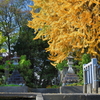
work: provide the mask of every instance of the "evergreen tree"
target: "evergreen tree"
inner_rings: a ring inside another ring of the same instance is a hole
[[[52,65],[51,65],[49,60],[47,59],[49,52],[45,52],[45,48],[49,47],[48,46],[47,42],[45,41],[40,40],[42,39],[34,40],[32,39],[35,37],[34,30],[29,28],[26,26],[24,26],[19,33],[19,37],[17,42],[14,47],[14,51],[17,51],[18,53],[18,55],[26,55],[26,59],[29,59],[31,62],[31,67],[30,65],[29,69],[33,69],[33,74],[31,75],[33,75],[30,79],[30,83],[34,83],[34,86],[38,85],[36,86],[38,86],[42,85],[40,86],[46,87],[46,85],[51,84],[51,82],[54,77],[57,73],[56,67],[55,69]],[[40,77],[38,80],[38,76]]]

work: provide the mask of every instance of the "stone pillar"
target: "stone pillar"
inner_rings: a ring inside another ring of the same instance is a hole
[[[60,81],[59,82],[60,85],[62,83],[63,75],[63,71],[59,71],[60,80],[59,78]]]
[[[94,87],[92,91],[92,93],[98,93],[98,88],[97,75],[97,66],[95,64],[94,69],[94,81],[93,79],[94,83]]]
[[[87,74],[86,76],[86,71],[87,70],[83,69],[83,79],[84,83],[83,88],[83,93],[87,93],[87,87],[86,78]],[[84,66],[84,65],[83,64],[83,66]]]
[[[92,93],[92,84],[87,84],[87,93]]]
[[[92,93],[98,93],[98,89],[97,80],[97,60],[98,59],[94,58],[92,60],[92,72],[93,82],[92,89]]]

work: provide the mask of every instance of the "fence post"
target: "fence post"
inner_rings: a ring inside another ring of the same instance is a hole
[[[84,83],[83,88],[83,93],[87,93],[87,89],[86,78],[87,74],[86,76],[86,69],[85,71],[84,66],[87,64],[84,64],[83,67],[83,79]]]
[[[92,86],[93,90],[92,88],[92,93],[98,93],[98,89],[97,76],[97,59],[95,58],[92,59],[92,65],[93,71],[92,75],[93,73],[93,88]]]

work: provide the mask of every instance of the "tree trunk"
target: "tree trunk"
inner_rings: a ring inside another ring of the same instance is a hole
[[[9,58],[11,53],[10,42],[10,37],[8,35],[8,41],[7,39],[8,44],[8,48],[9,56]]]
[[[40,85],[42,80],[43,72],[44,68],[43,68],[41,73],[40,76],[39,84],[37,85]]]
[[[9,76],[9,66],[5,66],[5,80],[4,80],[6,84],[6,82]]]

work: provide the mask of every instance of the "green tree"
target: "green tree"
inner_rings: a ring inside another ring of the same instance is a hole
[[[30,86],[31,83],[30,83],[30,78],[32,77],[33,69],[30,69],[31,63],[30,60],[28,60],[26,59],[26,55],[23,55],[20,57],[19,65],[16,66],[15,68],[15,65],[13,65],[13,61],[12,60],[8,60],[5,62],[5,64],[0,65],[0,70],[1,70],[1,72],[4,72],[4,70],[8,70],[9,71],[9,73],[11,73],[9,74],[10,77],[10,74],[12,74],[13,70],[16,68],[17,69],[19,70],[20,74],[23,76],[24,79],[24,78],[27,86]],[[5,77],[5,80],[4,81],[6,81],[6,77],[5,76],[4,73],[0,73],[0,77],[2,79],[2,76],[4,76]],[[6,66],[9,66],[9,68],[5,69],[6,68]],[[30,83],[30,84],[29,83]]]
[[[30,8],[27,5],[32,2],[28,0],[0,0],[0,32],[2,32],[2,36],[4,37],[5,35],[5,40],[2,46],[1,47],[1,42],[2,40],[0,36],[0,49],[2,48],[4,48],[8,50],[10,55],[11,51],[12,53],[13,48],[12,48],[16,43],[19,36],[19,31],[21,31],[23,26],[26,26],[27,22],[27,20],[30,20],[31,16],[30,18],[30,14],[29,12]],[[5,57],[4,59],[0,61],[1,64],[3,64],[7,61],[5,60],[10,60],[11,55],[8,56],[10,57]],[[4,70],[1,69],[0,71],[2,72],[1,75],[1,76],[4,75]],[[7,70],[9,69],[10,65],[4,64],[7,65],[8,69]],[[1,50],[0,51],[0,54],[2,50],[3,52],[3,49]]]
[[[29,17],[30,15],[28,9],[25,9],[25,7],[24,2],[28,0],[16,0],[18,1],[14,0],[0,0],[0,31],[2,32],[3,36],[7,36],[6,37],[5,47],[8,49],[10,55],[12,47],[13,44],[14,46],[14,44],[18,38],[19,32],[19,31],[24,24],[25,26],[27,22],[26,20],[31,17]]]
[[[2,52],[3,53],[7,51],[3,48],[2,47],[6,39],[2,34],[2,32],[0,32],[0,78],[2,81],[2,76],[4,72],[3,69],[4,67],[2,65],[4,62],[4,60],[2,56]]]
[[[0,53],[2,53],[6,51],[4,50],[6,49],[2,48],[3,44],[6,40],[6,37],[2,35],[1,31],[0,33]],[[1,60],[1,56],[0,58]]]
[[[67,62],[67,60],[63,60],[62,62],[57,64],[56,67],[58,70],[63,70],[64,67],[68,67]]]
[[[33,73],[33,69],[30,68],[31,64],[30,60],[28,59],[27,61],[26,56],[27,55],[22,55],[20,58],[19,64],[18,67],[17,67],[20,73],[24,79],[26,83],[27,86],[32,86],[32,84],[30,82],[31,78],[33,74],[31,73]]]
[[[19,37],[17,42],[15,46],[14,45],[14,50],[18,52],[18,55],[26,55],[26,58],[29,59],[30,59],[32,66],[31,64],[31,68],[35,69],[34,70],[33,75],[30,80],[30,82],[34,83],[36,87],[37,84],[38,86],[42,83],[44,84],[41,86],[46,87],[46,85],[48,84],[52,84],[50,83],[53,78],[56,74],[57,70],[56,72],[56,68],[55,68],[51,65],[49,60],[47,58],[49,54],[49,52],[45,52],[45,48],[49,47],[48,46],[47,42],[45,41],[40,40],[42,39],[34,40],[32,39],[35,37],[34,30],[29,28],[26,26],[24,26],[19,33]],[[40,78],[38,80],[38,76],[37,78],[36,74],[39,75]],[[49,77],[51,73],[51,78],[49,78]],[[48,68],[48,72],[47,70]],[[44,83],[48,83],[46,84]],[[52,68],[49,68],[50,67]]]
[[[90,62],[91,61],[91,57],[90,54],[83,54],[82,59],[83,60],[79,61],[78,65],[75,66],[77,70],[77,75],[79,76],[79,80],[82,81],[83,79],[83,64],[86,64]]]

